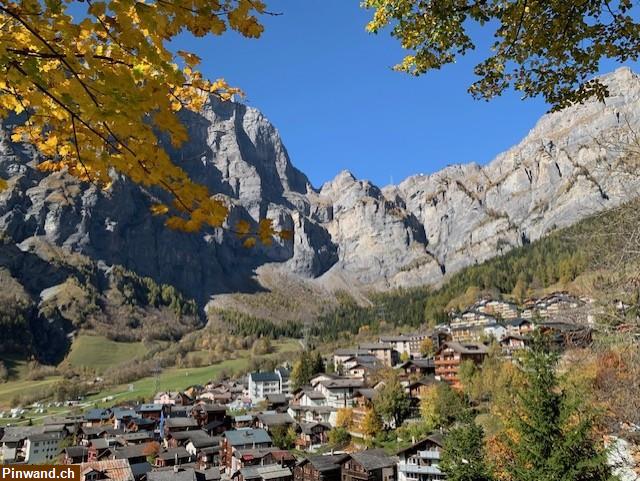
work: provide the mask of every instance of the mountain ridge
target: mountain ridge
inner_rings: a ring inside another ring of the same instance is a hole
[[[616,206],[637,196],[640,179],[636,174],[616,170],[621,155],[600,139],[604,135],[623,135],[623,127],[640,128],[640,78],[625,67],[603,77],[612,92],[606,104],[590,102],[542,117],[522,141],[487,164],[456,164],[429,175],[413,175],[396,185],[379,187],[344,170],[318,188],[292,163],[276,128],[257,110],[238,103],[210,100],[201,113],[181,113],[191,139],[181,149],[167,148],[173,160],[211,191],[225,195],[230,205],[229,220],[271,218],[278,229],[294,229],[293,242],[279,241],[247,251],[235,236],[219,229],[190,234],[168,230],[161,219],[150,215],[148,209],[158,193],[146,191],[123,178],[115,178],[112,189],[106,192],[72,178],[63,172],[46,175],[35,170],[39,158],[30,146],[10,142],[6,124],[0,135],[0,174],[9,179],[9,188],[0,194],[0,228],[7,246],[51,264],[46,248],[57,250],[60,256],[76,254],[96,266],[98,279],[107,284],[113,266],[122,266],[140,276],[171,286],[203,307],[236,293],[262,293],[281,283],[301,282],[320,297],[345,288],[357,296],[359,292],[439,283],[453,273],[541,237],[559,227],[568,226],[593,213]],[[41,292],[61,284],[59,275],[41,280]],[[30,295],[35,306],[42,304],[42,293],[33,291]],[[39,271],[26,267],[23,276],[37,276]],[[10,270],[6,258],[0,257],[0,269]]]

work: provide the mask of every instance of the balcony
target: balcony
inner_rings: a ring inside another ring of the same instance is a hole
[[[418,451],[418,456],[423,459],[435,460],[439,460],[440,458],[440,451],[438,450],[425,450],[423,451]]]
[[[441,475],[442,473],[437,466],[424,466],[402,463],[398,463],[398,471],[409,474],[422,474]]]

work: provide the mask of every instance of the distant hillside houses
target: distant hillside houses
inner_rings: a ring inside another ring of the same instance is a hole
[[[559,347],[585,345],[591,342],[591,328],[586,324],[574,321],[571,312],[588,305],[588,300],[575,298],[565,293],[557,293],[538,300],[528,300],[522,309],[508,302],[483,300],[451,319],[451,323],[422,333],[387,335],[351,347],[336,349],[326,364],[335,369],[314,375],[307,384],[292,391],[289,367],[282,365],[271,371],[253,372],[240,378],[192,386],[183,391],[161,391],[148,402],[118,404],[108,408],[90,408],[80,414],[46,418],[42,426],[19,426],[0,427],[0,463],[59,463],[81,465],[84,481],[105,480],[150,481],[179,480],[216,481],[429,481],[446,479],[439,466],[443,438],[441,434],[431,434],[392,456],[378,449],[363,449],[348,453],[318,456],[317,451],[328,451],[329,432],[337,426],[339,411],[344,410],[351,418],[349,432],[354,439],[365,439],[364,421],[385,386],[378,373],[381,369],[393,369],[410,401],[410,415],[418,417],[421,400],[428,396],[434,386],[445,383],[456,389],[461,388],[459,369],[467,361],[481,366],[490,352],[490,345],[502,347],[496,351],[507,358],[527,347],[534,329],[547,332]],[[284,432],[291,450],[280,448]]]

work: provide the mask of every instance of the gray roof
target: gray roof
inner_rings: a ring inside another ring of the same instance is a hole
[[[249,374],[250,378],[253,382],[278,382],[281,380],[275,372],[255,372]]]
[[[265,395],[266,400],[270,403],[279,404],[286,403],[287,399],[285,394],[279,394],[271,393]]]
[[[285,380],[289,379],[290,375],[290,370],[284,367],[279,367],[274,371],[277,371],[283,379],[284,380]]]
[[[260,422],[267,426],[286,425],[295,423],[294,419],[288,414],[284,413],[280,413],[268,414],[258,414],[257,417]]]
[[[434,433],[426,437],[408,447],[398,451],[398,454],[404,453],[410,451],[414,451],[421,450],[426,444],[433,443],[443,448],[443,443],[444,441],[442,433]]]
[[[37,442],[46,441],[57,440],[62,439],[60,435],[56,433],[40,433],[38,434],[33,434],[28,436],[28,439],[32,442]]]
[[[179,428],[198,427],[198,424],[196,420],[192,418],[186,418],[179,417],[175,418],[168,418],[164,424],[170,429],[175,428]]]
[[[271,439],[266,430],[260,429],[244,428],[246,429],[241,429],[226,431],[223,435],[232,446],[237,446],[250,445],[254,443],[260,444],[265,443],[271,443]]]
[[[340,469],[340,463],[350,456],[347,454],[335,454],[333,455],[325,455],[307,456],[306,459],[301,462],[302,465],[305,461],[311,463],[313,467],[317,470],[321,472],[331,471],[333,470]]]
[[[359,345],[359,348],[362,349],[370,351],[375,350],[389,350],[393,349],[393,346],[387,343],[364,343]]]
[[[183,447],[179,447],[175,448],[172,448],[158,454],[158,458],[164,460],[174,460],[177,454],[179,460],[180,459],[188,458],[191,456],[187,450]]]
[[[160,404],[142,404],[136,408],[136,411],[141,412],[152,412],[161,411],[164,405]]]
[[[253,416],[251,415],[239,415],[234,417],[234,421],[237,422],[249,422],[253,421]]]
[[[374,398],[377,393],[376,389],[370,388],[361,388],[357,390],[356,395],[359,393],[360,394],[365,398],[371,400]]]
[[[253,466],[242,468],[240,471],[242,476],[245,480],[252,479],[262,479],[266,480],[284,477],[290,477],[292,473],[290,469],[285,467],[282,467],[278,464],[271,464],[273,465],[259,466]]]
[[[221,479],[220,467],[213,467],[208,469],[200,471],[200,473],[204,475],[204,481],[216,481]]]
[[[152,471],[147,474],[147,481],[195,481],[198,479],[194,468],[190,467],[184,468],[178,468],[178,472],[175,472],[173,467],[158,470],[157,469]]]
[[[88,448],[84,446],[72,446],[64,449],[64,450],[67,455],[68,456],[73,458],[77,457],[81,457],[85,458],[87,456],[88,452]]]
[[[364,382],[362,379],[344,378],[336,379],[323,380],[318,383],[321,384],[328,389],[341,388],[347,388],[351,387],[358,388],[363,386]]]
[[[397,457],[387,455],[384,449],[369,449],[367,450],[351,454],[351,458],[362,466],[368,471],[375,470],[395,465],[398,461]]]
[[[347,348],[345,349],[337,349],[334,353],[335,356],[342,356],[340,357],[348,356],[352,356],[365,355],[369,353],[368,351],[364,349],[354,348]]]
[[[439,351],[447,347],[452,349],[457,352],[465,354],[484,354],[488,353],[488,348],[484,344],[478,343],[463,343],[448,341],[441,347]]]

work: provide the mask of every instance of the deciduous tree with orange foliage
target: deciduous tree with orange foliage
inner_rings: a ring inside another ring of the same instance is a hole
[[[43,159],[38,167],[45,172],[65,170],[76,178],[108,188],[115,175],[125,176],[142,187],[160,189],[168,194],[169,202],[159,202],[151,208],[154,214],[166,216],[166,226],[186,231],[196,231],[205,226],[222,228],[229,212],[225,201],[191,179],[183,169],[173,163],[159,140],[160,135],[167,136],[174,148],[187,141],[187,131],[176,115],[182,108],[198,112],[212,95],[226,101],[241,92],[223,80],[207,81],[197,69],[200,59],[190,52],[168,50],[169,42],[180,33],[186,31],[198,37],[234,30],[247,37],[259,37],[264,30],[257,17],[268,14],[265,4],[259,0],[44,0],[0,0],[0,116],[20,115],[18,125],[13,131],[12,141],[34,144]],[[275,232],[270,221],[265,218],[254,230],[246,220],[228,228],[245,238],[245,245],[252,246],[259,240],[268,245],[275,234],[288,239],[290,232]],[[8,178],[0,182],[6,187]]]

